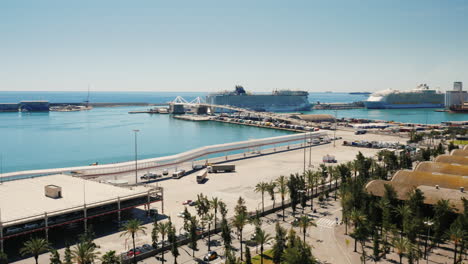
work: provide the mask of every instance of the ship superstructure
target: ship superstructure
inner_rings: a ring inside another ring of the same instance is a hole
[[[430,89],[428,85],[422,84],[415,89],[404,91],[394,90],[390,89],[377,92],[372,94],[364,103],[368,109],[392,109],[415,108],[443,108],[444,106],[445,95],[439,91],[434,89]]]
[[[219,105],[228,105],[257,111],[280,112],[305,111],[310,109],[311,106],[308,100],[308,91],[282,90],[275,90],[269,94],[254,94],[246,92],[242,86],[236,86],[234,91],[228,91],[206,95],[206,102],[210,104]]]

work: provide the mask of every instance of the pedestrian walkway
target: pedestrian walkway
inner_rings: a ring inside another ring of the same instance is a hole
[[[320,218],[316,221],[317,226],[320,227],[329,228],[333,228],[336,224],[336,219],[332,219],[324,217]]]

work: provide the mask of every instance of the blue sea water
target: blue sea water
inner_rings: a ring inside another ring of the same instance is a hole
[[[167,115],[127,114],[133,110],[143,110],[148,107],[117,107],[113,108],[95,108],[91,111],[73,112],[29,113],[0,113],[0,145],[1,165],[3,172],[36,169],[87,165],[94,162],[107,163],[132,160],[134,156],[134,140],[133,129],[141,129],[138,134],[139,150],[139,158],[148,158],[174,154],[202,146],[258,138],[262,138],[287,134],[289,132],[213,122],[191,122],[172,119]],[[351,117],[421,123],[439,123],[446,120],[468,120],[468,115],[434,112],[434,109],[377,110],[355,109],[337,111],[338,117]],[[179,94],[189,101],[198,96],[203,96],[207,93],[118,92],[92,92],[90,102],[138,102],[159,103],[171,101]],[[21,100],[48,100],[55,103],[66,102],[81,102],[86,100],[87,92],[0,92],[0,102],[17,102]],[[367,96],[342,93],[311,93],[309,97],[311,102],[351,102],[365,100]],[[324,113],[335,114],[335,111],[325,110],[315,110],[308,113]]]

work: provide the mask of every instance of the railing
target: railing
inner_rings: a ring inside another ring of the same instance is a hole
[[[219,153],[225,153],[238,150],[283,144],[288,144],[292,142],[303,141],[306,139],[324,137],[328,136],[326,132],[308,132],[304,133],[266,138],[207,146],[188,151],[174,155],[149,159],[139,160],[137,166],[138,170],[146,170],[152,168],[161,168],[175,166],[206,156]],[[135,171],[135,161],[128,161],[119,163],[91,166],[87,166],[34,170],[6,173],[1,176],[2,181],[9,181],[24,178],[29,178],[47,175],[65,173],[78,173],[84,176],[94,176],[109,175]]]

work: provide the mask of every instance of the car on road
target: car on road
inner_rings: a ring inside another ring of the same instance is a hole
[[[209,252],[204,256],[203,260],[206,261],[210,261],[215,260],[218,256],[217,252],[215,251],[211,251]]]
[[[191,200],[186,200],[181,204],[184,205],[190,205],[190,203],[194,202]]]
[[[182,211],[178,213],[177,216],[183,218],[185,217],[185,213],[186,212]]]
[[[164,169],[162,174],[164,175],[168,175],[169,173],[167,169]]]
[[[195,201],[190,202],[188,205],[190,206],[194,206],[198,203]]]
[[[138,247],[134,249],[136,250],[135,251],[132,249],[127,252],[127,256],[132,256],[136,255],[136,256],[141,254],[142,253],[140,248]]]
[[[154,249],[151,245],[147,244],[144,244],[142,247],[143,250],[147,252],[150,251]]]

